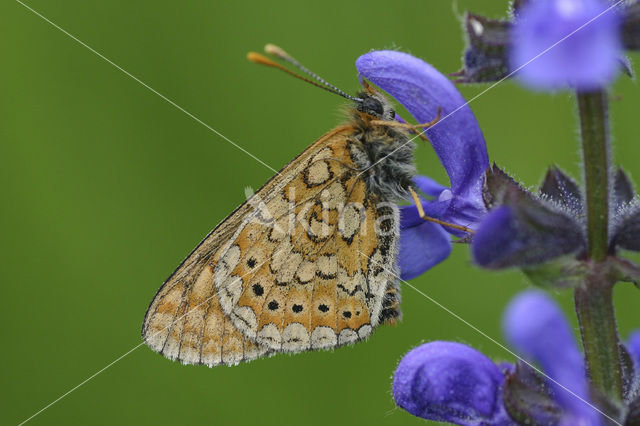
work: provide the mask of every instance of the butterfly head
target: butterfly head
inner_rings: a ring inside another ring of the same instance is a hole
[[[395,111],[391,105],[382,94],[374,91],[367,90],[358,93],[358,98],[355,102],[356,111],[370,115],[380,120],[391,121],[395,119]]]
[[[391,121],[395,119],[395,111],[390,103],[383,94],[377,90],[364,79],[362,81],[363,89],[358,94],[357,98],[353,99],[355,103],[355,108],[358,112],[366,114],[371,116],[378,120]]]

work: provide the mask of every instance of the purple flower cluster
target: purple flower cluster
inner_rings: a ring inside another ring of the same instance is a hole
[[[592,403],[583,359],[571,332],[571,328],[558,306],[542,292],[532,291],[520,294],[508,306],[503,319],[505,337],[518,354],[528,362],[515,365],[506,363],[496,364],[484,355],[471,347],[458,343],[437,341],[424,344],[408,352],[398,365],[393,381],[393,394],[398,405],[412,414],[426,419],[465,425],[514,425],[519,423],[512,419],[528,420],[529,424],[602,425],[602,414]],[[640,369],[640,329],[630,337],[627,349],[635,360],[636,370]],[[537,364],[545,374],[540,375],[528,366]],[[538,397],[524,404],[521,395]]]
[[[486,218],[487,210],[483,192],[483,180],[489,164],[484,138],[473,113],[454,85],[431,65],[410,55],[395,51],[374,51],[359,57],[356,64],[359,74],[390,94],[409,111],[417,122],[431,121],[441,109],[443,118],[425,132],[449,177],[450,185],[446,186],[426,176],[417,176],[414,183],[428,199],[422,199],[422,206],[428,216],[477,231],[473,244],[474,258],[478,264],[488,267],[522,266],[527,263],[539,263],[567,254],[579,252],[586,244],[579,220],[581,196],[575,183],[558,171],[552,178],[557,179],[541,191],[550,203],[513,188],[506,188],[507,195]],[[522,81],[539,88],[558,88],[570,85],[585,89],[594,88],[611,80],[620,64],[621,48],[618,11],[601,0],[537,0],[524,3],[512,27],[511,59]],[[460,231],[421,220],[415,206],[402,206],[401,211],[401,238],[398,262],[403,280],[414,278],[447,258],[451,250],[451,235],[464,236]],[[618,220],[619,236],[611,242],[621,247],[635,249],[635,245],[626,241],[640,219],[638,213],[627,211],[629,217]]]
[[[403,280],[416,277],[445,259],[450,254],[452,235],[471,242],[475,264],[490,268],[521,267],[536,283],[559,287],[576,285],[585,275],[585,197],[579,185],[557,168],[550,169],[538,194],[529,192],[494,165],[490,167],[484,138],[471,109],[452,83],[432,66],[408,54],[395,51],[374,51],[357,58],[357,72],[403,104],[418,123],[431,121],[441,109],[442,119],[425,132],[449,177],[449,186],[425,176],[416,176],[414,184],[423,193],[422,207],[428,216],[450,224],[465,226],[474,232],[472,238],[453,228],[420,219],[416,205],[401,206],[401,237],[398,261]],[[518,424],[597,425],[626,421],[628,425],[640,421],[640,329],[631,335],[625,345],[619,344],[623,401],[614,401],[590,384],[584,360],[566,318],[552,299],[539,291],[527,291],[514,299],[503,314],[504,337],[520,358],[513,363],[497,363],[465,344],[442,341],[426,343],[408,352],[398,366],[393,379],[393,394],[398,405],[414,415],[431,420],[466,425],[514,425]],[[455,74],[459,82],[496,81],[515,72],[519,81],[535,89],[552,90],[571,87],[581,92],[598,90],[611,82],[622,65],[623,48],[640,49],[640,0],[628,1],[623,5],[603,0],[514,0],[513,21],[494,20],[468,14],[465,25],[470,39],[463,70]],[[640,207],[628,177],[619,169],[612,186],[609,254],[621,249],[640,251]],[[640,281],[640,267],[613,256],[602,265],[621,280]]]
[[[496,208],[487,214],[486,202],[483,191],[486,184],[489,162],[484,138],[473,113],[460,93],[446,77],[426,62],[405,53],[393,51],[375,51],[359,57],[356,63],[359,74],[390,94],[404,106],[418,122],[431,121],[441,109],[441,120],[425,132],[450,179],[450,188],[426,176],[417,176],[414,183],[429,199],[422,199],[422,206],[427,216],[452,224],[464,226],[476,231],[473,241],[473,253],[477,264],[487,267],[519,266],[523,262],[540,262],[562,255],[578,251],[584,244],[581,225],[575,222],[573,210],[579,202],[569,203],[565,212],[534,198],[527,193],[513,188],[515,195],[507,200],[502,200],[504,207]],[[406,280],[418,276],[448,257],[451,250],[451,236],[466,236],[458,230],[420,219],[416,206],[401,206],[401,235],[398,262],[402,278]],[[535,218],[531,210],[542,211],[544,217],[532,223],[523,223],[522,217]],[[570,198],[574,194],[567,194],[565,198]],[[571,183],[562,181],[565,186]]]
[[[450,253],[452,235],[471,242],[475,263],[488,268],[521,267],[535,282],[559,287],[574,285],[584,274],[582,255],[587,245],[583,220],[585,213],[584,196],[579,185],[557,168],[550,169],[538,195],[530,193],[489,161],[484,138],[471,109],[452,83],[432,66],[408,54],[395,51],[374,51],[357,58],[358,73],[402,103],[418,123],[431,121],[441,109],[441,120],[425,132],[449,177],[449,186],[425,176],[416,176],[414,184],[423,193],[422,206],[427,216],[474,230],[473,239],[456,229],[422,220],[415,205],[401,207],[401,237],[398,261],[403,279],[414,278],[445,259]],[[625,345],[619,345],[622,367],[623,399],[612,409],[611,400],[592,387],[587,376],[585,362],[564,315],[552,299],[538,291],[528,291],[515,298],[506,309],[503,320],[504,337],[520,358],[513,363],[497,363],[465,344],[442,341],[426,343],[408,352],[398,366],[393,379],[393,394],[398,405],[414,415],[431,420],[466,425],[514,425],[519,424],[594,425],[608,424],[613,417],[630,425],[640,420],[640,329],[631,335]],[[464,57],[465,67],[456,76],[460,82],[495,81],[514,72],[521,83],[536,89],[553,90],[570,87],[581,92],[600,89],[611,82],[622,65],[623,48],[640,48],[640,2],[634,0],[620,7],[604,0],[515,0],[513,21],[498,21],[467,14],[469,45]],[[612,215],[609,253],[615,253],[618,248],[640,251],[640,207],[633,201],[635,194],[627,176],[619,170],[612,186]],[[607,264],[623,279],[639,281],[640,268],[615,257]]]

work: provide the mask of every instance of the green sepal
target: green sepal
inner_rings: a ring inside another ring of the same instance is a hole
[[[569,255],[557,258],[545,263],[529,267],[522,268],[523,273],[530,279],[533,284],[539,287],[548,289],[551,288],[571,288],[577,286],[583,281],[586,270],[585,263],[574,258],[576,256]]]

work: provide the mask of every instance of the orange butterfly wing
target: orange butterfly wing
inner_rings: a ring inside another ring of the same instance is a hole
[[[380,321],[393,322],[399,315],[399,297],[394,274],[398,239],[398,210],[393,203],[381,203],[368,189],[352,159],[358,143],[353,137],[355,130],[352,126],[343,126],[328,133],[309,147],[211,232],[158,291],[147,312],[143,326],[143,338],[152,349],[168,357],[187,363],[214,365],[233,364],[277,352],[292,352],[335,347],[366,338]]]

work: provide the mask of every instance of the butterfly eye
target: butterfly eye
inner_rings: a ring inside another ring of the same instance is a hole
[[[389,112],[389,117],[390,119],[394,119],[396,114],[395,111],[396,110],[390,109]]]

